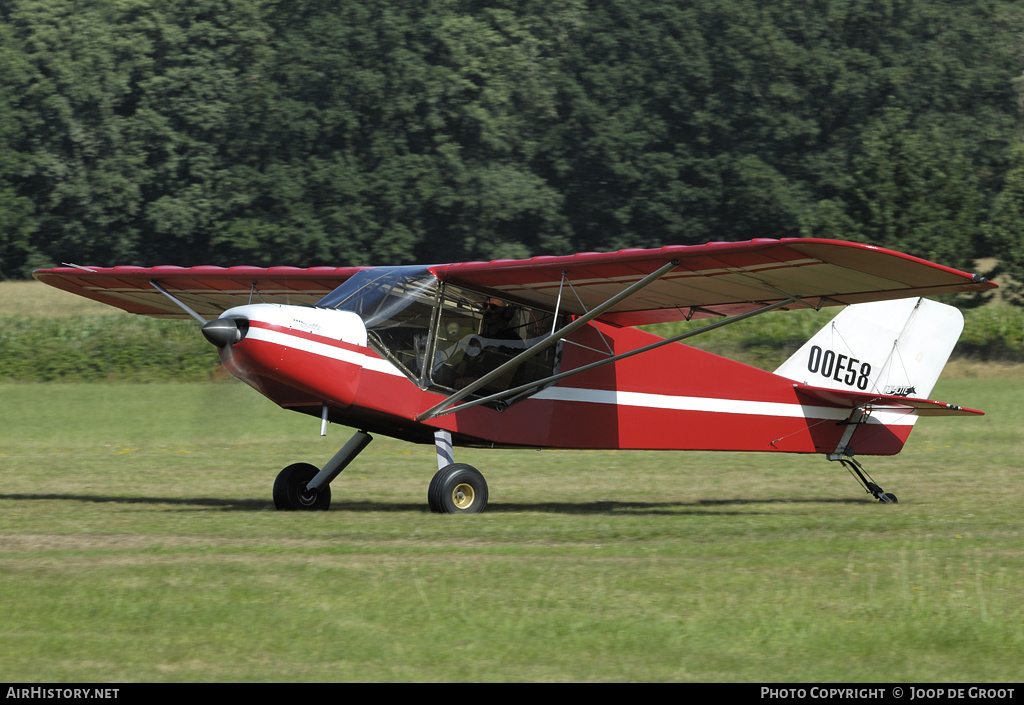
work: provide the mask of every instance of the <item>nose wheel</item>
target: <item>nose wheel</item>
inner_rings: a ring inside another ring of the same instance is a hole
[[[307,486],[318,473],[319,469],[309,463],[297,463],[288,466],[279,473],[275,481],[273,489],[273,495],[275,507],[280,510],[319,510],[324,511],[329,508],[331,496],[329,485],[318,489],[309,489]]]

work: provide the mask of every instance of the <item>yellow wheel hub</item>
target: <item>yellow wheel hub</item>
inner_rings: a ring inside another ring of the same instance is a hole
[[[465,483],[461,483],[454,488],[452,494],[452,500],[454,504],[458,509],[463,510],[467,509],[473,504],[475,497],[475,492],[471,485]]]

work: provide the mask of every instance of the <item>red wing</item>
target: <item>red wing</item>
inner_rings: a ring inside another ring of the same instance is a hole
[[[977,290],[996,286],[972,275],[897,252],[858,243],[812,239],[783,239],[660,248],[567,256],[444,265],[430,268],[441,280],[490,291],[552,310],[561,292],[561,309],[581,315],[666,263],[677,259],[678,267],[642,291],[611,308],[601,319],[617,325],[634,325],[742,313],[794,296],[817,308],[823,297],[826,306]]]
[[[561,310],[579,314],[589,311],[669,261],[678,261],[677,268],[635,295],[618,303],[600,318],[615,325],[632,325],[742,313],[795,296],[813,307],[977,290],[996,286],[969,274],[893,251],[857,243],[809,239],[786,239],[628,250],[567,256],[440,265],[429,268],[439,279],[502,295],[552,310],[561,293]],[[155,280],[205,317],[215,317],[227,308],[253,301],[284,303],[314,303],[362,268],[203,267],[169,267],[59,268],[35,271],[34,277],[51,285],[131,312],[177,319],[187,315],[149,284]]]
[[[352,267],[319,267],[306,269],[287,267],[236,267],[226,268],[202,266],[188,268],[159,266],[150,268],[137,267],[89,268],[62,267],[33,272],[35,278],[55,287],[134,313],[163,318],[189,318],[187,314],[150,284],[156,281],[207,319],[217,318],[225,309],[251,302],[313,304],[361,269]]]
[[[863,407],[879,410],[883,409],[902,410],[921,416],[972,415],[984,415],[982,411],[957,406],[937,401],[889,395],[829,389],[800,384],[794,384],[798,394],[809,398],[815,402],[823,402],[833,406],[853,408]]]

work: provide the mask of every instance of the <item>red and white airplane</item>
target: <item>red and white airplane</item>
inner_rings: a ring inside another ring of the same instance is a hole
[[[425,266],[346,267],[61,267],[34,272],[39,281],[134,313],[165,318],[196,317],[229,371],[282,407],[319,417],[323,434],[329,421],[360,429],[322,468],[301,462],[282,469],[273,486],[274,504],[281,509],[328,509],[331,483],[377,433],[420,443],[435,443],[439,469],[428,487],[428,504],[435,513],[475,513],[485,509],[489,489],[479,470],[454,461],[453,446],[756,451],[822,454],[844,465],[881,502],[897,501],[871,480],[854,456],[898,454],[918,417],[983,413],[927,399],[964,325],[957,309],[921,297],[995,287],[983,278],[893,251],[856,243],[815,239],[781,239]],[[848,305],[773,374],[677,342],[768,311]],[[636,325],[705,318],[710,324],[666,340],[641,330]]]

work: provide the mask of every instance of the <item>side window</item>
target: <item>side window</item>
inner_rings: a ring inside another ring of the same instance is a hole
[[[444,285],[436,323],[430,382],[435,386],[453,390],[461,389],[487,374],[550,334],[554,315],[503,299],[465,290],[454,286]],[[550,376],[556,370],[559,345],[553,347],[493,380],[480,390],[482,395],[499,392]]]
[[[375,348],[383,352],[396,363],[414,380],[421,377],[422,365],[427,353],[427,346],[434,301],[428,296],[409,296],[403,292],[407,299],[407,305],[400,310],[391,312],[389,316],[376,319],[372,328],[368,328],[368,338]]]

